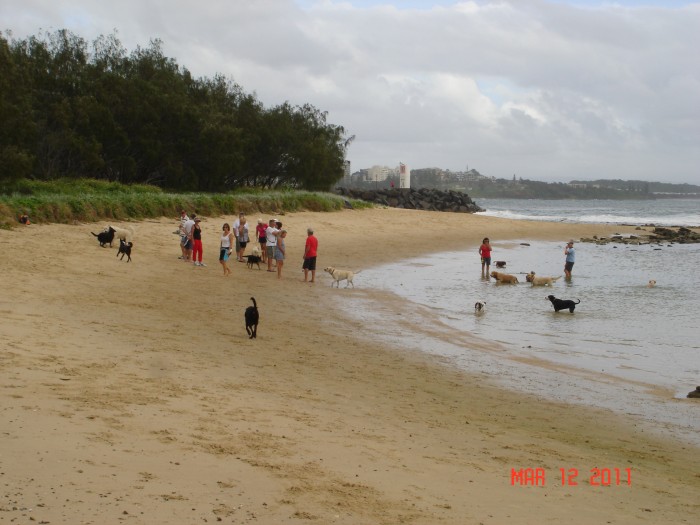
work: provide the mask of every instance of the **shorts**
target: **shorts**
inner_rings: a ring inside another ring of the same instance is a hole
[[[481,260],[482,264],[484,264],[490,266],[491,264],[491,257],[482,257]]]
[[[312,257],[305,258],[303,264],[302,269],[304,269],[314,271],[316,270],[316,256]]]
[[[240,249],[245,249],[248,243],[247,241],[239,241]]]
[[[572,269],[574,265],[574,262],[566,262],[564,267],[565,271],[570,272],[571,272]]]
[[[220,251],[219,261],[227,261],[229,257],[228,251],[230,250],[227,248],[221,248]]]
[[[278,261],[284,261],[285,257],[282,251],[276,248],[275,246],[274,255],[274,259]]]
[[[241,250],[241,244],[238,236],[237,238],[236,236],[235,241],[235,251],[238,252]]]
[[[186,235],[181,235],[180,242],[180,244],[184,247],[188,239]]]
[[[266,236],[262,236],[258,238],[258,240],[261,245],[265,245],[266,243]]]
[[[267,257],[271,258],[269,259],[274,259],[275,250],[275,246],[273,245],[267,245],[266,248]]]
[[[187,250],[191,250],[192,248],[192,242],[190,239],[186,239],[185,244],[184,242],[183,247]]]

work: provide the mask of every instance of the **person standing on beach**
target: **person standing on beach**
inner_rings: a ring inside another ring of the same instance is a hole
[[[269,219],[269,225],[266,231],[266,240],[267,260],[268,272],[273,272],[272,265],[272,261],[274,260],[275,250],[277,242],[277,235],[278,231],[276,227],[276,219]]]
[[[223,232],[220,241],[220,252],[219,261],[222,266],[224,272],[224,276],[227,276],[232,273],[227,262],[232,250],[234,239],[228,223],[225,223],[222,228]]]
[[[202,220],[198,217],[194,219],[194,225],[192,229],[192,233],[193,247],[192,257],[195,266],[199,266],[202,267],[207,266],[202,262],[203,250],[200,221]]]
[[[564,271],[566,280],[571,280],[571,272],[573,268],[575,261],[575,256],[574,241],[570,240],[567,244],[564,250],[565,257],[565,262]]]
[[[184,223],[183,228],[185,236],[184,253],[184,260],[188,263],[191,259],[193,247],[193,239],[192,234],[195,224],[196,214],[193,214],[191,218],[190,218]]]
[[[278,279],[281,279],[283,266],[286,253],[286,243],[285,241],[287,233],[287,229],[280,229],[277,235],[277,243],[275,249],[275,255],[274,257],[277,263],[277,275]]]
[[[260,245],[261,251],[262,261],[264,264],[267,260],[266,239],[266,227],[261,218],[257,220],[256,232],[256,236]]]
[[[239,250],[237,254],[237,260],[240,262],[245,262],[243,257],[247,245],[249,241],[249,229],[246,217],[242,216],[240,219],[238,230],[238,244]]]
[[[490,269],[492,247],[491,247],[489,238],[484,238],[481,245],[478,250],[481,257],[481,274],[482,278],[490,276],[489,267]]]
[[[241,219],[245,218],[245,213],[240,212],[238,218],[234,221],[233,226],[233,234],[235,238],[235,251],[238,262],[242,262],[238,255],[241,249],[239,231],[241,223]]]
[[[314,234],[314,230],[311,228],[307,228],[307,236],[303,258],[303,264],[302,268],[304,272],[304,282],[307,282],[309,270],[311,273],[311,283],[315,282],[315,276],[318,241]]]
[[[180,214],[180,222],[178,230],[180,237],[180,243],[182,255],[178,258],[182,260],[186,260],[186,250],[185,246],[187,241],[187,236],[185,232],[185,223],[190,220],[183,208]]]

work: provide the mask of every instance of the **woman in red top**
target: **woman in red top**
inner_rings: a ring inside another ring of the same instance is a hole
[[[267,260],[266,245],[266,232],[267,226],[263,223],[262,219],[259,218],[257,222],[256,233],[261,250],[262,261],[264,264]]]
[[[483,238],[482,244],[479,248],[479,253],[481,257],[481,261],[482,277],[488,277],[490,274],[489,270],[491,261],[491,253],[492,249],[490,243],[489,238]],[[484,269],[486,269],[486,274],[484,273]]]

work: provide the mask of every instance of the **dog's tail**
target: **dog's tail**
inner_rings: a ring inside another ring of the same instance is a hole
[[[95,232],[90,232],[93,236],[98,237],[98,234],[93,233]]]
[[[575,304],[579,304],[581,301],[579,300],[581,299],[577,300]]]

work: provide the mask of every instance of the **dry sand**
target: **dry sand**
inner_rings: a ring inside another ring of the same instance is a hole
[[[187,524],[193,523],[440,524],[646,523],[655,524],[697,522],[700,512],[700,458],[697,448],[657,437],[636,421],[603,410],[553,403],[493,387],[487,379],[450,369],[430,357],[373,343],[371,334],[382,325],[367,327],[348,321],[338,294],[363,294],[369,299],[392,300],[362,287],[361,273],[354,289],[330,289],[330,277],[320,270],[315,285],[301,283],[300,271],[306,225],[315,226],[320,243],[319,265],[358,269],[423,252],[477,247],[485,234],[493,240],[520,238],[562,240],[623,229],[614,226],[531,223],[457,214],[378,209],[362,211],[287,214],[281,218],[290,232],[284,278],[231,261],[233,275],[225,279],[217,260],[221,217],[203,221],[206,269],[180,262],[175,218],[132,223],[135,233],[132,263],[116,259],[117,248],[101,249],[92,234],[105,225],[35,225],[0,232],[2,411],[0,461],[0,522],[70,524],[82,523]],[[262,317],[257,341],[246,338],[242,314],[252,295],[258,300]],[[512,486],[511,469],[545,468],[545,486]],[[592,468],[618,469],[624,474],[620,486],[598,487],[588,483]],[[578,469],[577,486],[561,486],[561,470]],[[472,265],[477,279],[480,265],[477,257],[456,263],[461,271]],[[632,469],[632,485],[625,484],[627,468]]]

